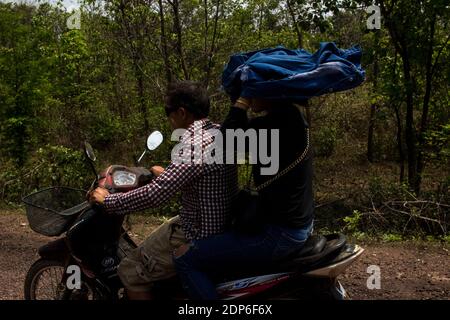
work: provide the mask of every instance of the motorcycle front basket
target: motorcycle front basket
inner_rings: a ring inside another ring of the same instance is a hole
[[[84,210],[89,207],[86,197],[86,191],[67,187],[49,187],[26,196],[22,199],[26,206],[26,212],[28,221],[31,229],[36,232],[46,236],[59,236],[70,227],[75,218]]]

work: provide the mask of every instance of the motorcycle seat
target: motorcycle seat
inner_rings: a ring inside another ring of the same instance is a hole
[[[344,235],[340,234],[331,234],[329,235],[316,235],[310,236],[303,246],[297,251],[279,261],[275,261],[269,264],[263,265],[257,268],[240,268],[239,270],[228,272],[226,277],[223,275],[218,277],[219,282],[224,282],[230,280],[247,277],[251,277],[257,275],[285,272],[306,272],[324,264],[328,263],[338,256],[346,244],[346,239]]]

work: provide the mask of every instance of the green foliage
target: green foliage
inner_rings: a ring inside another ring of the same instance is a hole
[[[431,159],[439,159],[447,162],[450,158],[450,123],[447,124],[442,126],[437,130],[431,130],[427,132],[425,139],[426,139],[426,143],[425,147],[427,151],[427,157]]]
[[[444,237],[443,235],[442,240],[448,244],[450,244],[450,234],[445,236]]]
[[[396,234],[387,233],[382,235],[382,241],[387,242],[399,242],[403,240],[403,239],[402,235]]]
[[[39,184],[44,185],[57,185],[70,186],[78,188],[85,188],[89,185],[92,176],[88,167],[84,154],[80,151],[67,148],[63,146],[52,146],[48,145],[45,147],[39,148],[36,154],[36,162],[33,163],[35,173],[34,177]]]
[[[364,231],[369,230],[374,233],[380,233],[385,232],[405,236],[413,234],[439,236],[445,235],[449,228],[450,222],[447,206],[449,199],[448,185],[445,177],[433,192],[425,192],[418,196],[410,191],[407,183],[398,183],[386,181],[384,177],[374,177],[369,180],[369,186],[366,193],[362,193],[363,197],[360,201],[365,204],[365,213],[361,220],[360,229]]]
[[[314,138],[315,152],[316,156],[328,157],[332,156],[335,150],[337,141],[337,129],[332,126],[326,126],[321,128],[319,132],[317,132]]]
[[[92,181],[92,174],[87,166],[86,161],[82,152],[74,150],[61,146],[54,146],[48,145],[38,149],[34,155],[26,162],[24,166],[19,168],[11,161],[3,164],[0,169],[0,186],[2,199],[8,203],[13,202],[19,203],[22,197],[30,193],[49,186],[68,186],[76,188],[86,189]]]
[[[112,142],[118,141],[122,140],[127,133],[123,129],[123,125],[120,118],[105,107],[99,106],[86,120],[88,140],[94,145],[102,145],[107,146],[112,144]]]
[[[302,47],[311,51],[316,50],[320,41],[335,41],[341,48],[361,43],[363,50],[363,66],[367,72],[367,82],[355,90],[312,99],[312,125],[313,145],[320,161],[337,161],[336,171],[346,167],[349,160],[364,154],[370,104],[376,104],[374,140],[375,160],[398,161],[397,134],[398,116],[402,137],[401,146],[407,151],[405,94],[413,89],[414,128],[420,128],[425,94],[427,55],[432,22],[436,22],[431,56],[436,65],[433,71],[432,87],[425,131],[415,133],[424,140],[417,144],[427,166],[441,166],[442,172],[423,193],[428,199],[448,202],[449,171],[450,97],[448,86],[450,79],[450,49],[445,43],[449,33],[449,11],[444,1],[381,1],[392,10],[384,14],[382,29],[376,32],[368,32],[366,28],[367,13],[360,7],[368,6],[372,1],[328,1],[292,0],[288,3],[272,0],[235,0],[215,1],[181,0],[154,2],[150,5],[137,1],[106,1],[84,0],[80,30],[68,30],[65,23],[69,15],[61,6],[40,2],[36,5],[0,3],[0,185],[1,199],[11,202],[19,202],[22,196],[38,188],[59,183],[86,188],[92,176],[79,150],[84,140],[89,140],[99,154],[98,168],[111,163],[132,164],[133,157],[142,152],[148,131],[160,129],[167,140],[159,149],[144,158],[144,165],[167,164],[171,147],[169,139],[171,131],[163,110],[165,89],[169,79],[190,79],[204,82],[212,97],[211,119],[221,123],[229,108],[229,99],[219,90],[221,73],[231,54],[280,45],[292,48]],[[378,179],[370,179],[367,195],[357,192],[362,199],[358,204],[379,206],[391,199],[415,199],[406,186]],[[358,206],[356,211],[344,220],[348,231],[361,238],[376,225]],[[413,84],[406,83],[403,59],[389,30],[389,26],[396,26],[408,53]],[[407,217],[387,216],[391,234],[401,234]],[[171,215],[180,209],[176,198],[165,207],[151,211]],[[249,175],[244,165],[239,171],[240,185],[246,184]],[[160,8],[165,20],[160,21]],[[423,229],[419,223],[413,228]]]
[[[354,209],[352,215],[347,216],[342,219],[345,223],[344,229],[347,231],[352,234],[359,232],[360,228],[361,219],[362,215],[360,211]]]
[[[406,183],[389,183],[384,180],[380,177],[375,176],[369,179],[369,184],[368,193],[370,198],[374,203],[378,205],[389,199],[396,199],[413,200],[415,196],[410,192]]]

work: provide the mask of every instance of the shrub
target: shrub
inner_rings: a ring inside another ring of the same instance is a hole
[[[352,214],[352,215],[344,217],[343,221],[345,222],[345,226],[344,229],[353,234],[354,233],[356,233],[360,228],[361,216],[362,216],[360,211],[356,210],[354,210]]]
[[[67,186],[85,189],[90,186],[92,175],[90,172],[82,152],[61,146],[56,146],[48,145],[38,149],[36,153],[31,157],[23,167],[17,167],[11,161],[7,162],[2,166],[0,174],[1,199],[8,203],[19,203],[23,196],[39,189],[50,186]]]
[[[318,156],[326,157],[330,157],[334,153],[336,145],[337,139],[337,129],[334,127],[322,127],[317,133],[314,138],[315,154]]]
[[[360,227],[373,233],[384,232],[405,235],[410,234],[433,235],[444,235],[448,232],[450,225],[450,217],[448,214],[448,188],[442,187],[437,192],[427,193],[423,193],[419,196],[409,191],[407,185],[389,182],[384,182],[380,177],[370,179],[368,192],[364,194],[361,200],[362,206],[359,210],[364,213],[362,214]],[[347,220],[353,227],[352,220]]]

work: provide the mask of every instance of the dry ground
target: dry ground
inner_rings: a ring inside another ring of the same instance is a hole
[[[348,269],[341,279],[345,287],[353,299],[450,299],[450,254],[448,246],[432,243],[367,243],[362,245],[366,250],[362,257]],[[0,299],[23,299],[23,281],[28,268],[37,257],[37,248],[50,240],[35,233],[29,229],[26,218],[20,211],[0,211],[0,284]],[[136,216],[133,222],[133,236],[139,241],[153,228],[158,220]],[[378,265],[381,269],[381,289],[368,290],[366,286],[368,276],[367,269],[369,265]]]

